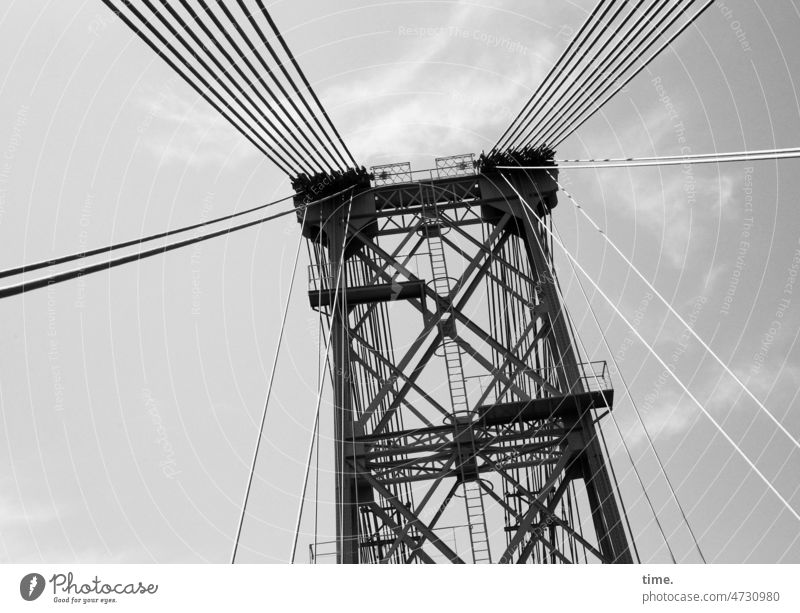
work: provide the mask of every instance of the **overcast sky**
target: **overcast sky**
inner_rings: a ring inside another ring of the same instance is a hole
[[[134,562],[229,561],[299,231],[291,217],[170,255],[0,301],[0,562]],[[4,0],[0,5],[0,261],[5,268],[233,212],[292,193],[286,179],[98,1]],[[270,4],[273,15],[357,159],[368,165],[402,160],[427,169],[435,157],[490,149],[585,18],[595,0],[553,2],[522,0],[487,2],[411,1],[385,2],[298,0]],[[650,169],[561,171],[563,184],[609,236],[796,438],[800,435],[800,283],[793,283],[800,267],[800,160]],[[564,158],[666,155],[697,153],[798,146],[800,110],[796,80],[800,75],[800,9],[796,1],[728,0],[717,4],[609,105],[559,148]],[[800,562],[799,524],[585,280],[581,280],[708,559],[717,562]],[[553,218],[568,248],[683,382],[795,509],[800,508],[800,453],[650,292],[562,195]],[[317,321],[306,300],[304,249],[243,540],[242,562],[287,560],[315,406]],[[698,560],[617,377],[616,418],[682,561]],[[644,561],[668,561],[618,435],[609,429],[612,455]],[[570,312],[592,359],[610,359],[567,259],[555,253]],[[320,528],[330,534],[332,489],[322,476]],[[322,440],[330,436],[329,407],[323,405]]]

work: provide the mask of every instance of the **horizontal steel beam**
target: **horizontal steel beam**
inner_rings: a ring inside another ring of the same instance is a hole
[[[338,292],[343,295],[342,300],[348,305],[395,301],[422,298],[425,294],[424,281],[409,281],[349,287],[342,291],[341,288]],[[308,294],[310,305],[314,308],[322,306],[330,306],[333,302],[337,292],[333,288],[324,290],[309,290]]]

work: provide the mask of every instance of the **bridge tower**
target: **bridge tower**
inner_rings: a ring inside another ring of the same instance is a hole
[[[613,391],[605,364],[581,356],[561,295],[545,225],[556,202],[556,167],[549,171],[514,172],[510,185],[496,169],[477,166],[472,155],[436,159],[436,169],[414,174],[407,163],[378,166],[351,183],[352,190],[326,188],[331,198],[297,213],[313,253],[308,296],[311,307],[322,312],[329,323],[335,433],[336,523],[335,560],[340,563],[523,563],[632,562],[630,536],[624,524],[602,435],[602,420],[612,409]],[[296,206],[318,199],[297,195]]]

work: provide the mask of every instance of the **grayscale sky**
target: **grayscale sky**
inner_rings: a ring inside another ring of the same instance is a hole
[[[300,231],[290,217],[138,264],[0,301],[0,562],[225,562],[229,560]],[[292,193],[286,179],[98,1],[3,0],[0,4],[0,262],[4,268],[183,225],[259,204]],[[367,165],[403,160],[427,169],[435,157],[490,149],[585,18],[595,1],[296,1],[271,3],[274,17],[356,156]],[[800,433],[800,280],[800,160],[657,168],[561,172],[564,185],[609,236],[796,438]],[[558,150],[563,158],[668,155],[800,146],[800,8],[795,0],[719,1],[668,51]],[[800,562],[799,524],[589,284],[581,281],[708,558],[717,562]],[[566,245],[608,296],[795,509],[800,508],[800,454],[607,245],[562,193],[553,219]],[[242,543],[241,561],[278,562],[288,559],[317,392],[317,321],[305,298],[307,256],[304,247]],[[681,561],[697,561],[697,557],[617,376],[616,419]],[[644,561],[669,561],[618,434],[608,428],[612,457]],[[555,251],[568,306],[591,358],[610,359],[568,261]],[[332,533],[330,407],[323,403],[319,516],[322,541]],[[305,560],[314,507],[310,502],[298,559]]]

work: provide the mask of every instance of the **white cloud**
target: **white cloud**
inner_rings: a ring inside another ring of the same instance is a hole
[[[602,180],[607,200],[614,204],[610,209],[620,212],[626,218],[635,218],[637,228],[648,232],[658,240],[654,244],[660,251],[667,263],[677,268],[684,266],[690,244],[697,248],[708,249],[707,239],[716,231],[720,216],[727,217],[734,210],[736,178],[733,173],[727,171],[712,175],[700,166],[667,166],[663,169],[611,169],[603,170]]]
[[[527,99],[529,90],[541,80],[558,52],[558,46],[550,39],[536,39],[536,49],[525,49],[525,58],[537,60],[524,67],[508,60],[508,53],[479,43],[472,45],[454,63],[452,47],[466,31],[477,22],[481,7],[474,5],[458,5],[445,26],[430,35],[414,37],[408,52],[391,63],[361,69],[363,76],[341,80],[324,92],[325,104],[336,111],[344,126],[359,126],[345,137],[356,155],[371,164],[397,160],[419,155],[447,155],[471,151],[500,136]]]
[[[65,511],[63,505],[35,503],[27,503],[24,508],[20,502],[6,497],[0,502],[0,532],[14,526],[44,524],[57,521],[62,516]]]
[[[177,163],[201,166],[212,165],[235,165],[244,160],[258,154],[258,150],[218,112],[204,101],[199,99],[190,102],[168,87],[158,94],[148,93],[141,99],[141,104],[146,110],[147,116],[137,129],[143,144],[162,164]]]
[[[683,434],[692,426],[701,412],[691,399],[680,391],[666,387],[658,390],[656,400],[650,406],[646,403],[639,407],[640,414],[650,436],[655,441],[661,442]],[[639,421],[634,418],[632,412],[627,416],[624,431],[626,440],[631,446],[636,447],[646,444],[647,439]]]
[[[661,252],[667,264],[677,268],[683,267],[689,245],[706,251],[719,223],[740,217],[741,169],[711,164],[690,164],[626,169],[622,168],[597,170],[592,176],[575,174],[579,181],[585,179],[590,187],[582,187],[580,193],[598,191],[600,181],[610,210],[618,212],[626,219],[635,219],[637,228],[646,231],[657,240],[651,243]],[[682,153],[674,123],[660,105],[641,113],[630,114],[628,120],[616,123],[611,134],[603,130],[580,135],[586,137],[581,143],[589,156],[598,158],[613,157],[614,147],[626,156],[639,157],[662,155],[678,155]]]

